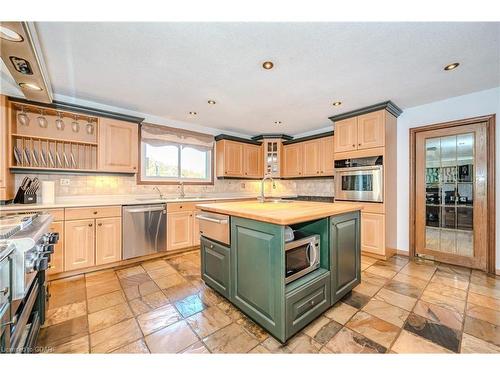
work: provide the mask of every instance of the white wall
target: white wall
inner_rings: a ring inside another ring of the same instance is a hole
[[[398,228],[397,244],[399,250],[409,251],[409,231],[408,227],[409,217],[409,129],[416,127],[437,123],[492,114],[497,114],[497,123],[500,115],[500,87],[495,88],[431,103],[406,109],[398,119],[397,131],[398,145],[398,164],[397,168],[398,188],[397,206]],[[496,248],[496,268],[500,270],[500,131],[497,127],[496,136],[496,234],[497,239]]]

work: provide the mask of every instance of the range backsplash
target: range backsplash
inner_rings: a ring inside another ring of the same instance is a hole
[[[36,174],[16,174],[16,190],[25,176],[37,177],[42,181],[46,180],[55,181],[55,191],[56,197],[86,195],[148,195],[155,194],[154,185],[137,185],[135,176],[104,175]],[[272,195],[304,195],[333,196],[333,178],[323,179],[283,180],[275,180],[276,189],[272,191]],[[221,194],[225,193],[234,194],[242,193],[246,194],[253,193],[258,194],[260,190],[260,181],[238,180],[215,180],[214,185],[185,185],[185,195],[200,195]],[[164,195],[175,196],[179,191],[179,185],[157,185]],[[271,193],[271,183],[266,181],[266,195]],[[61,185],[61,179],[69,180],[69,185]]]

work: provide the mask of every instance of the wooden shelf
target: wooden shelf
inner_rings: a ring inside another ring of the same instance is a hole
[[[44,137],[28,135],[18,134],[12,134],[12,136],[17,138],[32,139],[36,140],[53,142],[64,143],[93,146],[97,146],[99,144],[96,142],[91,142],[83,141],[69,140],[60,138],[56,138]]]

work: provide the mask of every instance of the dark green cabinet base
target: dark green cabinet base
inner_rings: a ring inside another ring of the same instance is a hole
[[[201,276],[204,282],[226,298],[230,298],[230,249],[216,242],[210,240],[202,236],[200,240],[201,260]]]
[[[285,267],[284,226],[235,217],[231,217],[231,248],[227,247],[201,236],[201,271],[204,282],[225,297],[243,312],[277,339],[283,343],[314,320],[360,283],[360,216],[359,211],[301,224],[296,224],[293,228],[321,235],[321,257],[320,268],[285,286]]]

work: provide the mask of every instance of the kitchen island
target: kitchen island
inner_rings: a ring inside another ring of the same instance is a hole
[[[196,206],[200,209],[201,261],[201,271],[204,282],[226,298],[280,341],[284,342],[320,315],[360,283],[360,211],[363,205],[272,200],[264,202],[255,201],[202,204]],[[291,229],[296,237],[293,241],[290,237]]]

